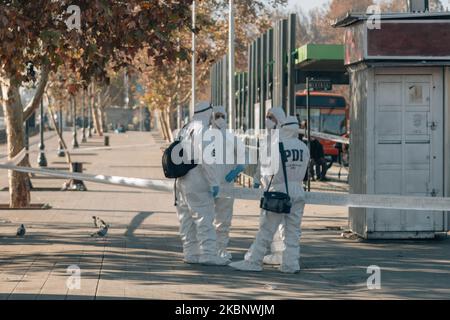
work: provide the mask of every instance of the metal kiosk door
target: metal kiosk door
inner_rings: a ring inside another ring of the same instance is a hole
[[[375,193],[411,196],[443,196],[443,105],[442,76],[437,72],[432,74],[412,75],[375,75],[376,88],[375,101]],[[444,230],[444,212],[411,212],[396,210],[374,210],[373,227],[373,232],[406,232],[404,237],[420,237],[420,235],[411,235],[410,232],[434,232]]]

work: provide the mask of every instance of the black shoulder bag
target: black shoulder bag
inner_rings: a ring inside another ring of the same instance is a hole
[[[280,141],[279,146],[281,157],[282,167],[283,171],[286,189],[286,193],[276,192],[269,192],[274,176],[272,176],[270,183],[260,202],[260,208],[268,211],[280,214],[290,214],[292,205],[291,200],[289,194],[288,184],[286,170],[286,156],[283,144]]]
[[[197,165],[193,160],[189,163],[185,163],[175,164],[172,159],[172,153],[175,148],[182,142],[182,138],[180,137],[169,146],[164,152],[162,158],[162,166],[164,173],[165,177],[171,179],[184,177],[190,170],[194,169]],[[178,156],[183,159],[183,149],[180,149]],[[186,126],[181,129],[183,130]]]

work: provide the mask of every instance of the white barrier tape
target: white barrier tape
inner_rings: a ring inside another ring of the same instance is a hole
[[[314,137],[326,140],[344,144],[349,145],[350,143],[348,138],[346,138],[339,136],[333,135],[315,131],[311,131],[311,136]],[[300,133],[304,135],[307,135],[307,130],[303,129],[299,129]]]
[[[24,148],[13,158],[5,163],[6,164],[12,165],[16,165],[17,166],[25,157],[27,153],[26,149]]]
[[[328,134],[316,131],[311,131],[311,136],[314,137],[326,140],[344,144],[349,146],[350,142],[349,139],[344,137],[330,134]],[[243,134],[245,135],[237,135],[242,139],[248,138],[251,139],[256,139],[259,137],[256,135],[249,135]],[[307,133],[307,130],[303,129],[299,129],[299,133],[305,135],[306,137]]]
[[[450,211],[450,198],[413,197],[403,196],[377,195],[340,194],[336,193],[305,192],[305,200],[306,204],[314,205],[333,206],[338,206],[360,208],[388,209],[403,210],[426,211]],[[263,194],[264,190],[254,189],[236,188],[224,186],[221,189],[221,194],[226,197],[248,200],[260,200]]]
[[[68,172],[62,172],[58,170],[43,169],[39,169],[27,167],[19,167],[8,163],[0,164],[0,169],[5,169],[28,173],[39,174],[47,176],[71,179],[92,182],[96,183],[118,185],[128,187],[144,189],[149,189],[166,192],[169,191],[173,191],[173,182],[165,180],[153,180],[134,178],[116,176],[96,175]]]
[[[377,195],[367,195],[345,194],[310,192],[312,193],[305,193],[305,200],[306,204],[330,206],[338,206],[362,208],[388,209],[422,211],[450,211],[450,198],[413,197],[401,196]],[[82,173],[67,173],[54,170],[29,168],[30,167],[19,167],[8,164],[0,164],[0,168],[29,173],[39,174],[70,179],[88,181],[96,183],[117,185],[135,188],[148,189],[165,192],[173,192],[174,181],[165,180],[154,180],[113,176],[81,174]],[[237,188],[230,186],[221,186],[221,193],[222,197],[246,200],[260,200],[263,194],[263,190],[259,189],[253,189]]]

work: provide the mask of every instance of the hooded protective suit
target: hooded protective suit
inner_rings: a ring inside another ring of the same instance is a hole
[[[233,171],[237,174],[243,167],[238,164],[236,160],[237,156],[237,148],[244,148],[244,146],[240,139],[235,136],[230,132],[226,130],[226,118],[227,114],[225,108],[222,106],[217,106],[213,108],[213,115],[211,123],[211,127],[220,131],[222,135],[222,150],[218,150],[219,146],[215,144],[215,154],[218,158],[216,159],[218,163],[215,171],[217,178],[221,184],[227,184],[231,182],[226,181],[226,177]],[[232,260],[232,256],[227,250],[228,243],[233,211],[234,199],[228,198],[215,198],[215,215],[216,213],[214,224],[217,236],[217,252],[220,257]],[[221,118],[215,119],[216,114],[221,114],[225,116],[225,119]]]
[[[205,146],[202,136],[209,127],[212,111],[212,107],[206,103],[200,103],[195,108],[195,113],[191,122],[181,130],[179,138],[181,138],[184,152],[190,148],[190,159],[195,161],[200,164],[183,177],[176,180],[176,187],[177,211],[180,224],[180,234],[183,245],[184,261],[187,263],[199,263],[207,265],[226,265],[230,261],[218,257],[216,249],[216,235],[213,224],[214,216],[214,198],[212,192],[213,189],[219,187],[220,183],[215,172],[216,168],[214,164],[208,164],[203,161],[199,162]]]
[[[244,271],[261,271],[263,263],[264,256],[272,241],[274,235],[279,225],[284,222],[284,232],[285,236],[280,271],[287,273],[294,273],[300,271],[299,259],[300,255],[299,242],[301,234],[301,229],[300,227],[305,203],[304,200],[304,192],[302,181],[308,167],[309,159],[309,152],[307,146],[298,139],[298,120],[294,117],[289,117],[283,126],[280,135],[280,141],[283,143],[286,154],[287,161],[286,166],[289,189],[289,193],[292,203],[291,214],[279,214],[270,212],[263,210],[260,219],[260,228],[251,249],[246,255],[245,260],[230,264],[231,267]],[[281,168],[275,173],[270,191],[281,192],[286,192],[285,187],[283,170]]]
[[[271,245],[271,254],[264,257],[264,263],[277,265],[281,264],[281,254],[284,249],[284,225],[285,224],[281,223],[278,228],[278,229],[273,238],[273,241]],[[266,115],[272,114],[276,119],[277,123],[273,129],[275,129],[281,130],[283,125],[285,124],[287,120],[286,115],[284,111],[281,107],[275,107],[267,110]],[[270,169],[266,173],[264,168],[260,164],[257,174],[254,178],[255,181],[261,181],[263,188],[267,188],[270,181],[271,175]],[[267,119],[266,120],[266,129],[272,129],[268,127],[268,126]],[[261,148],[268,148],[263,144],[261,144]],[[249,250],[250,253],[252,251],[252,247]],[[270,130],[268,133],[270,134]]]

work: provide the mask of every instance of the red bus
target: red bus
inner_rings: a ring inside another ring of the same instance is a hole
[[[341,95],[323,92],[310,92],[310,100],[311,130],[338,136],[346,136],[347,132],[348,116],[348,110],[345,98]],[[305,90],[296,94],[296,115],[300,121],[307,120],[307,113],[306,102],[307,94]],[[324,147],[325,155],[330,158],[333,162],[337,161],[339,151],[335,147],[336,142],[320,139],[319,140]]]

